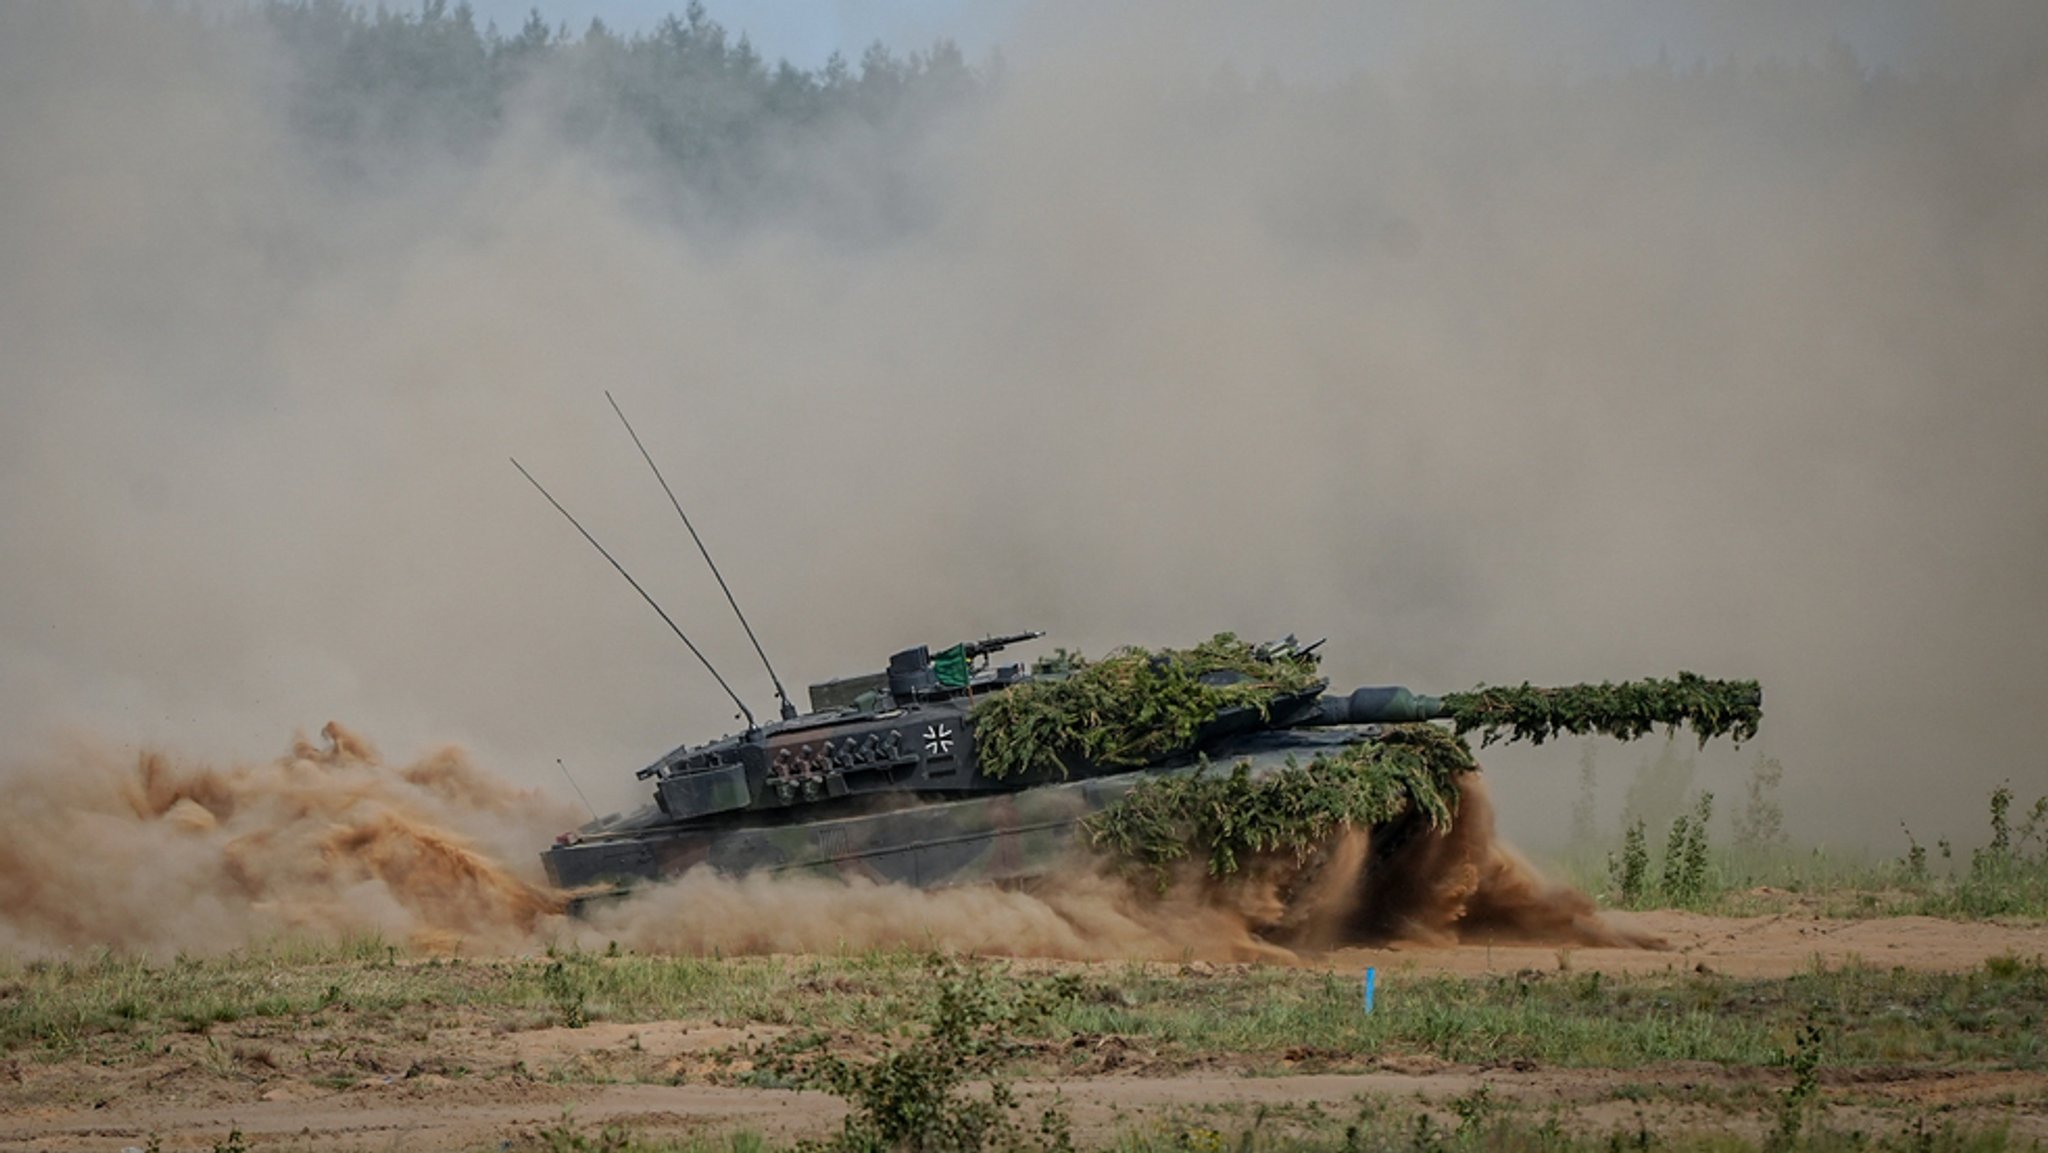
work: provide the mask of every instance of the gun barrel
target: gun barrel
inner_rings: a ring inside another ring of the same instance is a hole
[[[1347,696],[1324,696],[1318,701],[1316,711],[1299,723],[1310,726],[1411,723],[1443,718],[1449,715],[1441,698],[1414,693],[1401,686],[1365,686],[1357,689]]]
[[[967,642],[962,646],[967,657],[972,658],[1000,651],[1009,645],[1039,638],[1045,635],[1043,631],[1027,631],[1018,633],[987,637],[979,641]]]

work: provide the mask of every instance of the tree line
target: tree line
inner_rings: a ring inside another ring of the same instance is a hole
[[[252,0],[232,11],[136,5],[112,9],[114,19],[183,20],[200,26],[201,39],[232,47],[254,38],[283,52],[273,83],[293,129],[345,175],[374,180],[416,156],[476,157],[492,147],[515,116],[547,117],[559,139],[661,177],[660,186],[689,207],[716,217],[821,208],[835,222],[857,198],[855,226],[890,230],[917,222],[919,150],[935,126],[975,115],[1005,84],[1000,55],[972,64],[951,40],[902,54],[876,42],[854,62],[836,54],[816,69],[766,60],[745,35],[733,35],[697,0],[643,31],[623,35],[596,19],[579,32],[534,12],[514,31],[480,25],[469,3],[431,0],[396,9],[341,0]],[[1804,154],[1817,160],[1903,137],[1952,154],[1939,168],[1981,171],[1986,150],[2009,150],[2017,138],[1980,130],[1988,114],[2023,106],[2043,70],[2039,51],[2000,71],[1970,78],[1873,66],[1840,44],[1815,59],[1658,63],[1600,75],[1456,73],[1454,63],[1397,87],[1365,74],[1319,83],[1286,82],[1271,72],[1248,80],[1225,65],[1192,89],[1163,93],[1167,114],[1150,122],[1170,138],[1235,141],[1283,132],[1337,155],[1422,156],[1481,180],[1552,161],[1633,171],[1695,146],[1772,159]],[[1396,176],[1396,166],[1369,164],[1324,173],[1274,216],[1283,224],[1331,210],[1354,216],[1344,186]],[[2042,167],[2037,151],[2019,159],[2030,173]],[[1993,171],[2008,172],[2013,158],[1999,157]]]
[[[508,119],[519,112],[548,116],[563,139],[643,168],[655,165],[700,207],[759,210],[820,193],[814,151],[830,140],[858,139],[870,158],[891,156],[914,141],[938,118],[970,113],[993,88],[1002,67],[997,55],[973,66],[950,39],[902,54],[876,42],[855,63],[836,53],[817,69],[766,60],[744,34],[735,37],[696,0],[642,32],[623,35],[595,19],[579,33],[534,11],[516,31],[480,24],[468,2],[424,0],[415,8],[368,8],[348,0],[258,0],[226,14],[134,8],[145,19],[189,20],[201,38],[236,47],[252,40],[281,49],[284,59],[273,80],[292,126],[323,161],[370,180],[394,155],[472,157],[490,148]]]

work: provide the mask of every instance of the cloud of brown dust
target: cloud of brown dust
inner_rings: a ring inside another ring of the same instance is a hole
[[[529,791],[514,789],[450,747],[405,764],[387,763],[363,737],[330,722],[317,742],[299,739],[285,756],[265,763],[212,768],[149,751],[133,758],[78,743],[65,758],[14,773],[8,811],[0,820],[0,956],[109,948],[151,954],[219,952],[272,940],[374,936],[414,950],[480,952],[519,951],[559,940],[685,954],[791,953],[905,947],[1009,956],[1293,961],[1303,953],[1362,941],[1503,938],[1586,944],[1646,943],[1604,925],[1585,896],[1546,884],[1495,840],[1484,788],[1468,780],[1454,830],[1411,837],[1385,859],[1373,860],[1363,832],[1351,832],[1314,860],[1270,859],[1225,882],[1186,868],[1165,888],[1082,861],[1026,890],[975,885],[936,890],[815,876],[721,876],[703,870],[591,909],[588,920],[565,919],[569,896],[541,884],[532,850],[575,815]]]
[[[1546,881],[1494,836],[1490,802],[1481,783],[1465,781],[1458,820],[1447,834],[1421,832],[1384,857],[1373,856],[1365,830],[1350,830],[1305,862],[1286,856],[1252,863],[1241,876],[1213,879],[1197,863],[1177,872],[1163,890],[1146,877],[1120,877],[1105,863],[1077,859],[1075,868],[1022,890],[979,885],[929,891],[859,880],[758,874],[736,880],[699,871],[593,914],[585,936],[592,941],[617,940],[636,949],[699,954],[800,953],[905,946],[974,953],[1083,960],[1140,959],[1292,962],[1338,946],[1398,941],[1444,944],[1483,940],[1654,947],[1659,941],[1606,923],[1583,894]]]
[[[1672,673],[1760,677],[1769,695],[1762,749],[1785,760],[1792,832],[1888,843],[1904,815],[1922,836],[1969,836],[1985,790],[2040,763],[2026,718],[2048,690],[2048,465],[2048,137],[2041,6],[1963,2],[1918,15],[1884,76],[1830,52],[1825,18],[1802,17],[1790,40],[1767,5],[1725,7],[1704,61],[1678,53],[1662,79],[1604,60],[1598,4],[1552,21],[1519,6],[1398,6],[1398,36],[1350,4],[1295,3],[1256,26],[1237,5],[1042,6],[1018,23],[1011,75],[989,108],[938,126],[886,172],[853,134],[800,156],[839,182],[835,204],[724,232],[666,201],[661,172],[568,141],[541,75],[470,155],[390,155],[338,172],[278,113],[279,51],[76,5],[0,6],[0,732],[0,782],[13,793],[59,730],[243,757],[290,724],[354,716],[402,747],[459,741],[518,787],[559,791],[560,756],[603,810],[645,800],[630,772],[679,742],[731,728],[730,709],[648,613],[504,463],[515,452],[610,544],[763,711],[766,681],[601,398],[612,387],[666,467],[790,684],[878,667],[895,648],[1033,626],[1084,650],[1240,635],[1327,634],[1333,679],[1442,689]],[[1517,840],[1561,827],[1573,780],[1563,763],[1508,750],[1488,761]],[[920,222],[900,235],[848,234],[841,221],[900,212]],[[518,845],[476,843],[523,874],[553,827]],[[116,842],[142,893],[166,877]],[[81,815],[116,802],[80,782]],[[480,837],[450,805],[439,828]]]
[[[423,947],[509,948],[526,944],[545,919],[563,912],[564,901],[501,862],[524,859],[574,815],[531,791],[515,790],[478,769],[462,751],[445,747],[404,766],[388,764],[361,737],[330,723],[318,743],[299,738],[287,755],[271,762],[219,768],[183,762],[155,751],[133,756],[77,742],[63,758],[12,773],[6,815],[0,819],[0,953],[99,948],[152,952],[218,952],[270,938],[371,934]]]

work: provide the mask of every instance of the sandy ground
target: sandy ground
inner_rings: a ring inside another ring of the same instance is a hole
[[[1611,973],[1698,969],[1744,977],[1783,977],[1807,970],[1820,963],[1837,966],[1854,961],[1886,969],[1898,967],[1924,971],[1960,971],[1999,955],[2048,956],[2048,925],[2021,926],[1908,917],[1844,920],[1794,913],[1748,918],[1728,918],[1669,911],[1608,915],[1616,925],[1661,936],[1668,948],[1652,950],[1516,945],[1441,947],[1406,945],[1382,949],[1348,949],[1314,959],[1313,964],[1349,972],[1374,967],[1395,971],[1474,973],[1567,968]]]
[[[220,1057],[217,1041],[194,1038],[195,1052],[122,1073],[82,1064],[43,1064],[26,1057],[0,1063],[0,1150],[116,1151],[144,1145],[154,1133],[166,1150],[209,1149],[237,1126],[253,1150],[494,1150],[517,1146],[566,1120],[582,1133],[619,1123],[648,1138],[749,1129],[774,1139],[828,1135],[843,1114],[838,1100],[816,1094],[695,1084],[706,1055],[744,1042],[768,1040],[777,1030],[670,1021],[500,1033],[479,1029],[442,1029],[429,1040],[433,1053],[469,1069],[573,1069],[582,1074],[566,1083],[542,1075],[450,1078],[434,1063],[371,1071],[353,1085],[324,1087]],[[1356,1110],[1360,1095],[1440,1103],[1484,1085],[1499,1099],[1572,1106],[1581,1124],[1605,1128],[1651,1124],[1760,1129],[1766,1117],[1687,1103],[1702,1098],[1769,1100],[1784,1072],[1685,1064],[1624,1071],[1458,1066],[1409,1057],[1385,1060],[1360,1073],[1251,1074],[1227,1067],[1149,1077],[1102,1059],[1097,1076],[1021,1085],[1028,1102],[1060,1095],[1082,1139],[1149,1125],[1202,1123],[1233,1132],[1256,1106],[1315,1102],[1341,1116]],[[1852,961],[1927,970],[1967,970],[1998,954],[2048,955],[2048,927],[1953,923],[1914,918],[1840,922],[1792,915],[1739,919],[1656,912],[1629,918],[1629,925],[1663,935],[1671,949],[1651,951],[1495,945],[1349,950],[1313,961],[1345,972],[1376,966],[1387,975],[1569,968],[1613,972],[1706,968],[1735,975],[1773,976]],[[2048,1074],[1915,1068],[1833,1071],[1838,1122],[1853,1123],[1857,1112],[1911,1104],[2010,1122],[2016,1134],[2048,1140]],[[656,1069],[682,1084],[605,1084],[606,1069]],[[1662,1087],[1644,1107],[1640,1086]]]
[[[154,1132],[165,1149],[207,1149],[235,1125],[253,1150],[493,1150],[535,1141],[542,1131],[568,1122],[583,1134],[616,1124],[643,1138],[676,1138],[745,1128],[775,1140],[830,1136],[844,1112],[839,1101],[821,1094],[691,1085],[466,1085],[429,1080],[340,1091],[310,1101],[293,1096],[229,1105],[147,1101],[114,1104],[92,1111],[16,1112],[0,1121],[0,1147],[24,1150],[118,1150],[141,1146]],[[1574,1106],[1576,1124],[1602,1130],[1648,1123],[1761,1132],[1766,1120],[1704,1106],[1636,1101],[1645,1085],[1684,1093],[1772,1084],[1759,1075],[1732,1074],[1704,1065],[1628,1071],[1490,1069],[1424,1064],[1365,1073],[1252,1076],[1217,1073],[1163,1077],[1111,1076],[1019,1085],[1028,1110],[1058,1095],[1081,1138],[1154,1125],[1197,1125],[1229,1132],[1243,1128],[1257,1106],[1318,1104],[1335,1117],[1350,1116],[1362,1095],[1441,1105],[1484,1084],[1497,1099]],[[1887,1073],[1868,1083],[1830,1086],[1830,1092],[1852,1094],[1855,1103],[1835,1108],[1834,1123],[1846,1126],[1889,1105],[1939,1106],[1955,1116],[2008,1122],[2015,1137],[2048,1140],[2048,1112],[2040,1103],[2048,1077],[2010,1072],[1955,1074]]]

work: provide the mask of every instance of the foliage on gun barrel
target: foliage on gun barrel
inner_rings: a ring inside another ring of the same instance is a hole
[[[1342,826],[1367,827],[1394,821],[1414,811],[1439,831],[1449,829],[1457,806],[1456,777],[1478,768],[1464,742],[1437,726],[1417,724],[1388,727],[1380,736],[1317,757],[1307,765],[1293,764],[1255,777],[1242,761],[1225,773],[1207,767],[1194,773],[1164,776],[1142,782],[1115,803],[1086,820],[1083,827],[1095,845],[1153,870],[1163,884],[1172,863],[1192,854],[1205,857],[1209,873],[1217,877],[1236,872],[1246,860],[1259,854],[1289,852],[1303,858]]]
[[[1063,654],[1070,675],[1030,682],[977,702],[971,715],[981,772],[995,779],[1036,770],[1062,771],[1069,760],[1109,766],[1140,767],[1191,748],[1198,729],[1228,707],[1249,706],[1263,710],[1278,696],[1311,690],[1321,682],[1314,655],[1289,652],[1273,654],[1224,633],[1187,650],[1123,648],[1094,663]],[[1234,671],[1243,678],[1227,684],[1204,683],[1205,675]]]
[[[1479,731],[1482,747],[1504,740],[1525,740],[1538,745],[1562,732],[1577,735],[1601,734],[1631,741],[1661,726],[1674,733],[1681,724],[1690,728],[1703,744],[1710,738],[1727,735],[1739,742],[1755,737],[1761,717],[1761,691],[1757,682],[1712,680],[1682,671],[1677,678],[1543,688],[1530,686],[1482,686],[1470,692],[1447,694],[1443,699],[1457,734]]]

